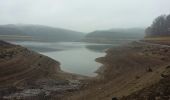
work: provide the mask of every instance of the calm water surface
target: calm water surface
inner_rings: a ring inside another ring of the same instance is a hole
[[[109,44],[96,44],[92,43],[74,42],[63,42],[51,43],[33,42],[18,42],[16,43],[26,47],[27,47],[42,54],[54,59],[55,60],[59,61],[61,64],[61,66],[60,66],[62,70],[67,72],[79,74],[87,76],[94,76],[98,75],[94,72],[102,65],[99,63],[94,60],[99,57],[105,56],[105,52],[104,51],[108,48],[112,47],[113,46],[118,46],[118,44],[113,45]]]

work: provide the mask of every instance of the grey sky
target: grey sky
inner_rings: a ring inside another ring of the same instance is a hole
[[[151,24],[152,20],[156,17],[162,14],[166,14],[170,13],[170,0],[0,0],[0,24],[16,24],[20,23],[29,24],[39,24],[57,27],[75,30],[85,32],[90,32],[90,31],[106,29],[113,28],[119,28],[124,27],[122,28],[139,27],[145,27]]]

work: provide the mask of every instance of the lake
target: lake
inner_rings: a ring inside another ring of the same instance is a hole
[[[80,74],[80,75],[89,76],[93,77],[97,75],[95,72],[101,65],[101,64],[95,61],[96,58],[105,56],[105,50],[113,46],[117,46],[121,44],[98,44],[92,43],[74,42],[58,42],[54,43],[38,42],[16,42],[16,43],[38,52],[60,62],[61,64],[60,66],[62,70],[66,72]]]

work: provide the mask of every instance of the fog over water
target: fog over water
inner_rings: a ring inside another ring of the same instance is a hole
[[[60,68],[64,71],[72,73],[74,73],[87,76],[94,76],[98,75],[94,72],[102,66],[102,64],[95,61],[96,58],[105,56],[107,54],[103,51],[111,47],[118,46],[121,44],[98,44],[92,43],[74,42],[58,42],[54,43],[30,42],[15,42],[15,44],[19,44],[33,50],[38,52],[51,58],[55,60],[60,62]]]
[[[96,30],[100,30],[112,28],[119,28],[142,27],[146,27],[151,24],[152,20],[156,17],[162,14],[166,14],[170,12],[170,0],[0,0],[0,23],[3,24],[39,24],[70,29],[78,31],[86,32],[90,32]]]

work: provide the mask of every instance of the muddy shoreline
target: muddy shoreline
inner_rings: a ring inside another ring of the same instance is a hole
[[[31,68],[30,63],[36,65],[32,68],[39,66],[39,69],[35,72],[29,71],[35,76],[33,77],[29,77],[25,74],[24,79],[23,78],[14,80],[15,81],[22,80],[18,82],[22,84],[13,85],[9,88],[0,88],[0,95],[3,100],[3,98],[7,99],[18,98],[33,99],[40,100],[43,98],[49,99],[66,100],[111,100],[112,97],[121,98],[127,96],[133,93],[158,82],[161,78],[161,73],[163,73],[165,69],[169,64],[170,58],[170,47],[161,47],[159,46],[146,44],[138,42],[132,42],[132,43],[115,48],[111,48],[106,51],[106,56],[104,57],[97,58],[96,61],[104,64],[95,72],[99,75],[95,77],[86,77],[69,73],[66,73],[60,70],[59,63],[47,57],[31,51],[31,54],[28,55],[28,51],[30,54],[30,51],[25,48],[19,47],[25,52],[20,52],[13,57],[20,59],[22,62],[24,57],[26,66]],[[19,70],[23,69],[20,63],[19,64],[14,65],[19,68]],[[13,58],[6,60],[10,65]],[[36,57],[37,55],[38,63],[35,59],[33,60],[29,60]],[[0,68],[4,67],[0,62]],[[2,87],[4,83],[0,81]],[[25,56],[26,55],[29,57],[25,58]],[[35,77],[36,76],[42,76],[40,77]],[[17,50],[19,48],[14,48]]]
[[[37,53],[33,51],[18,45],[15,45],[1,41],[0,42],[0,71],[1,69],[0,78],[0,99],[10,100],[13,99],[34,99],[38,100],[44,98],[50,98],[52,97],[50,96],[55,94],[55,98],[59,98],[63,96],[65,93],[77,90],[78,89],[83,85],[79,81],[87,77],[70,73],[63,72],[60,68],[60,63],[46,56]]]
[[[170,65],[169,60],[170,62],[170,56],[169,58],[170,52],[169,53],[170,49],[169,47],[163,47],[156,45],[147,44],[140,42],[132,42],[130,44],[115,48],[112,48],[105,52],[108,54],[104,57],[97,58],[96,61],[101,63],[104,65],[97,70],[98,75],[97,77],[86,80],[87,84],[88,85],[84,87],[78,91],[72,93],[65,97],[66,100],[69,98],[69,100],[111,100],[111,98],[115,97],[121,99],[119,98],[125,97],[129,95],[146,87],[150,86],[159,82],[162,77],[161,78],[161,73],[163,73],[166,69],[166,67]]]

